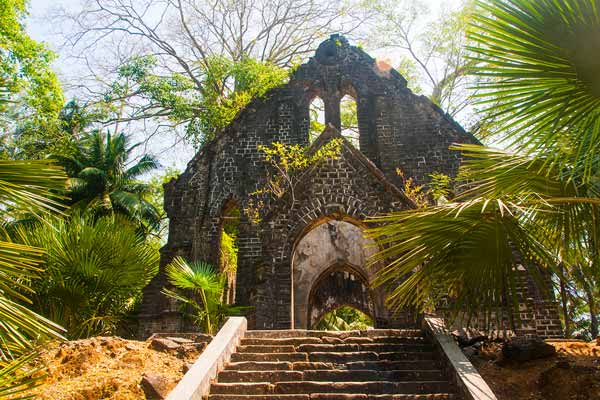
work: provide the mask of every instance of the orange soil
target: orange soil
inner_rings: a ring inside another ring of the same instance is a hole
[[[556,357],[519,363],[507,363],[502,360],[499,344],[492,344],[484,346],[478,356],[472,357],[472,361],[482,376],[490,386],[499,400],[600,400],[600,346],[582,341],[573,342],[547,341],[556,348],[558,353]]]
[[[199,355],[196,349],[183,354],[160,352],[149,347],[150,343],[123,339],[116,337],[97,337],[88,339],[61,343],[55,342],[46,346],[36,364],[40,367],[45,367],[47,376],[42,385],[33,391],[37,399],[48,400],[98,400],[102,399],[121,400],[146,399],[145,395],[139,385],[143,373],[159,374],[167,379],[169,391],[182,378],[184,364],[193,362]]]

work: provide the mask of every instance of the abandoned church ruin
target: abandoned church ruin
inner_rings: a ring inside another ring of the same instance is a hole
[[[217,266],[222,264],[220,246],[224,223],[237,223],[238,262],[236,275],[230,284],[229,301],[253,307],[249,320],[251,329],[310,329],[326,313],[342,305],[349,305],[369,315],[378,327],[407,327],[415,324],[415,316],[409,312],[393,314],[385,306],[385,289],[370,287],[376,266],[367,268],[368,257],[378,249],[364,234],[364,219],[378,214],[415,207],[401,190],[402,181],[395,171],[399,168],[418,183],[427,183],[431,172],[441,172],[454,177],[458,171],[460,154],[447,148],[453,143],[477,143],[476,139],[425,97],[413,94],[400,74],[347,42],[343,37],[335,35],[320,45],[311,59],[297,69],[287,84],[272,90],[263,98],[254,100],[222,134],[202,148],[179,178],[168,183],[165,188],[165,206],[170,222],[168,244],[162,249],[161,268],[178,255],[190,260],[204,260]],[[294,202],[286,195],[270,201],[259,223],[253,223],[245,213],[251,193],[266,186],[267,166],[257,145],[269,146],[274,142],[309,146],[310,104],[316,98],[322,99],[325,123],[329,126],[311,145],[316,148],[341,135],[340,100],[348,95],[356,102],[358,121],[358,139],[355,145],[343,138],[340,157],[312,165],[303,177]],[[162,269],[144,292],[140,316],[141,334],[145,336],[158,331],[190,330],[174,302],[160,293],[168,281]],[[524,276],[520,296],[518,332],[548,337],[562,334],[554,300],[542,297],[530,278]]]

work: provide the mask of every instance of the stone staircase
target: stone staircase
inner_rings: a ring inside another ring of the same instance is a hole
[[[421,330],[381,330],[338,332],[287,330],[271,331],[247,331],[236,352],[232,354],[231,361],[218,375],[217,382],[211,385],[209,400],[424,400],[459,400],[455,388],[444,371],[440,355],[435,348],[422,334]]]

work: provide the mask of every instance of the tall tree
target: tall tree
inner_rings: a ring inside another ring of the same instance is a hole
[[[363,2],[363,6],[374,14],[374,27],[368,39],[369,47],[398,51],[399,59],[392,62],[407,79],[410,88],[417,92],[422,92],[451,116],[466,120],[473,104],[466,87],[473,81],[468,74],[468,68],[475,63],[466,57],[466,32],[473,6],[470,2],[465,2],[456,11],[443,6],[436,18],[430,18],[431,13],[426,3],[419,1],[370,0]]]
[[[35,41],[26,33],[24,22],[27,12],[25,0],[5,0],[0,3],[0,101],[0,135],[4,141],[0,146],[0,152],[5,151],[5,156],[12,156],[15,151],[15,147],[20,148],[27,145],[27,138],[18,137],[16,145],[10,140],[16,126],[21,123],[35,123],[47,132],[35,132],[35,136],[45,135],[50,136],[54,131],[57,118],[64,101],[61,87],[55,74],[50,67],[55,55],[42,44]]]
[[[112,117],[103,122],[110,124],[143,120],[150,125],[146,134],[151,135],[156,130],[164,132],[164,125],[177,126],[183,136],[201,142],[212,137],[225,121],[231,120],[231,114],[224,119],[216,118],[215,110],[234,114],[240,107],[238,103],[247,104],[247,98],[230,95],[245,91],[254,96],[271,87],[270,78],[279,74],[268,72],[292,66],[313,50],[317,41],[334,32],[351,32],[363,22],[353,14],[355,9],[340,2],[323,2],[315,0],[244,0],[240,1],[172,0],[167,1],[149,0],[134,2],[123,0],[99,1],[87,0],[79,10],[64,10],[55,15],[55,19],[67,25],[66,38],[71,55],[85,60],[85,65],[91,66],[94,83],[84,82],[92,100],[105,99],[104,95],[109,92]],[[220,107],[228,101],[230,107]],[[260,79],[247,79],[253,75]],[[145,70],[143,76],[137,73]]]
[[[454,298],[456,308],[468,311],[491,311],[505,300],[509,306],[515,304],[516,264],[521,261],[535,277],[539,267],[551,273],[561,274],[560,265],[572,279],[583,276],[582,291],[593,281],[598,288],[598,229],[597,208],[600,203],[600,156],[598,151],[600,130],[600,95],[598,91],[598,76],[590,73],[591,67],[599,65],[595,54],[600,51],[600,42],[587,40],[600,32],[600,9],[596,0],[566,0],[562,2],[547,0],[486,0],[479,3],[469,35],[474,44],[470,49],[477,64],[474,73],[485,80],[480,85],[482,102],[496,120],[495,130],[512,152],[471,145],[455,146],[465,157],[462,169],[463,177],[468,184],[453,202],[440,206],[394,214],[376,219],[384,224],[371,232],[387,248],[377,257],[384,259],[391,257],[396,259],[379,273],[378,284],[387,284],[400,281],[389,300],[396,308],[409,305],[421,308],[448,294]],[[591,321],[597,321],[596,303],[587,300]],[[515,257],[515,249],[521,257]]]
[[[141,175],[157,168],[158,163],[154,157],[147,154],[143,155],[137,160],[128,165],[133,152],[140,144],[130,146],[127,136],[122,133],[114,135],[96,130],[83,134],[79,141],[75,141],[72,155],[57,155],[53,156],[64,166],[69,178],[68,192],[71,200],[72,208],[76,210],[92,212],[98,215],[121,214],[141,228],[148,232],[159,227],[160,216],[157,210],[150,201],[150,186],[138,180]]]

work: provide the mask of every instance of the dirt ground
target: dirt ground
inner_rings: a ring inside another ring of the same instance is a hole
[[[140,385],[143,373],[162,376],[167,390],[172,389],[181,378],[186,364],[193,363],[200,353],[197,349],[191,348],[181,351],[160,351],[153,349],[150,342],[127,340],[116,337],[98,337],[82,340],[48,344],[35,366],[46,368],[46,377],[42,385],[34,390],[37,399],[50,400],[134,400],[145,399],[146,397]]]
[[[557,349],[557,356],[549,358],[519,363],[509,363],[502,360],[500,344],[488,344],[483,346],[479,354],[470,358],[482,376],[487,381],[499,400],[600,400],[600,346],[582,341],[571,342],[555,341],[548,341]]]

